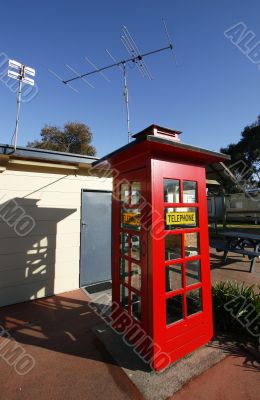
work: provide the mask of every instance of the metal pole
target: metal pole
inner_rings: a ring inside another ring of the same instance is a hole
[[[126,107],[127,123],[128,141],[129,144],[131,140],[130,123],[130,119],[129,106],[128,89],[127,80],[126,67],[126,63],[123,63],[123,67],[124,81],[124,94]]]
[[[227,222],[227,206],[226,201],[225,190],[222,186],[221,191],[222,196],[223,212],[223,228],[226,228]]]
[[[214,199],[214,216],[215,232],[216,236],[218,233],[218,225],[217,212],[216,199],[216,195],[215,192],[213,197]]]
[[[20,74],[19,86],[18,90],[17,105],[16,123],[14,135],[14,151],[16,151],[17,141],[19,125],[20,107],[21,103],[22,85],[23,80],[24,76],[24,66],[22,66]]]

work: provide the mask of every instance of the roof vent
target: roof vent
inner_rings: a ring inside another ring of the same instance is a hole
[[[146,138],[144,137],[150,136],[154,136],[159,137],[170,140],[180,142],[180,140],[179,135],[183,132],[175,130],[174,130],[156,125],[153,124],[142,131],[131,136],[136,139],[136,140]]]

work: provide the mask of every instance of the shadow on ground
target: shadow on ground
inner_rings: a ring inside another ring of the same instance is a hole
[[[88,307],[89,299],[84,295],[82,299],[70,297],[70,293],[68,297],[60,295],[5,307],[0,310],[0,325],[4,327],[16,341],[22,344],[43,348],[54,351],[85,358],[98,359],[92,345],[93,339],[92,328],[103,321]],[[99,340],[94,337],[95,345],[106,360],[113,363],[112,359],[106,356],[107,354]]]
[[[260,372],[260,352],[249,343],[245,343],[243,344],[241,340],[235,338],[230,336],[222,336],[218,335],[213,342],[209,343],[208,347],[218,348],[222,348],[227,355],[231,355],[238,358],[243,357],[244,359],[242,367],[246,370],[248,370],[256,372]]]

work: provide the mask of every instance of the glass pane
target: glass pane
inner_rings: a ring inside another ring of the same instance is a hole
[[[121,227],[133,230],[140,230],[141,228],[141,214],[139,209],[134,209],[122,208],[121,211]]]
[[[197,208],[193,207],[187,208],[189,207],[179,207],[177,208],[165,208],[165,229],[168,230],[181,229],[192,227],[197,227],[198,225],[198,221]]]
[[[197,290],[192,290],[187,292],[187,315],[189,316],[200,311],[202,311],[202,306],[201,289],[195,289]]]
[[[138,320],[141,320],[141,297],[137,295],[134,293],[132,293],[131,303],[132,307],[132,316]]]
[[[175,290],[180,289],[183,287],[182,270],[182,264],[173,264],[175,265],[170,265],[166,267],[166,292],[169,292]]]
[[[185,255],[186,257],[198,255],[199,253],[199,246],[198,233],[196,232],[192,232],[194,233],[185,233],[184,238],[185,251]]]
[[[131,185],[131,204],[134,205],[140,204],[141,190],[141,183],[139,182],[133,182]]]
[[[165,259],[166,261],[169,260],[177,259],[182,257],[182,245],[181,240],[182,242],[182,236],[178,234],[179,235],[169,235],[165,236]]]
[[[132,235],[131,238],[131,258],[138,260],[140,260],[140,237],[137,235]]]
[[[120,248],[122,254],[127,254],[128,252],[129,245],[128,240],[129,234],[127,233],[121,233]]]
[[[178,180],[168,179],[164,179],[164,202],[173,203],[179,203],[180,201],[180,184]]]
[[[127,184],[122,184],[121,187],[121,202],[125,204],[128,204],[129,202],[129,185]]]
[[[123,308],[128,309],[128,290],[125,286],[121,285],[120,288],[120,304]]]
[[[200,262],[199,260],[196,260],[192,261],[188,261],[186,264],[186,286],[187,286],[200,282],[201,278],[199,277],[201,276],[200,271]]]
[[[126,282],[127,284],[128,280],[129,263],[127,260],[126,260],[122,258],[120,260],[120,277],[121,281]]]
[[[196,203],[197,201],[197,182],[191,181],[183,181],[183,203]]]
[[[178,295],[170,298],[166,299],[166,324],[168,325],[183,319],[183,297],[182,295]]]
[[[141,290],[141,267],[139,265],[132,263],[131,264],[131,286],[136,289],[139,290]]]

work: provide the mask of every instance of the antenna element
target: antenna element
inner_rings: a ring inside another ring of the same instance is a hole
[[[129,32],[126,26],[123,26],[122,31],[121,40],[128,53],[131,57],[129,58],[118,61],[112,55],[106,48],[106,52],[115,63],[105,66],[99,68],[86,57],[85,56],[85,60],[95,69],[85,73],[80,74],[70,66],[65,65],[70,69],[77,75],[67,80],[61,81],[65,84],[68,84],[73,81],[80,79],[90,86],[93,86],[84,78],[98,73],[102,75],[104,79],[109,80],[103,73],[103,71],[110,69],[114,67],[119,67],[123,71],[124,85],[124,94],[126,109],[127,123],[127,127],[128,143],[131,139],[130,122],[129,103],[128,84],[126,66],[130,63],[135,63],[143,77],[146,77],[151,80],[152,76],[144,60],[145,57],[159,53],[168,50],[173,50],[173,45],[170,38],[166,24],[165,20],[163,19],[164,28],[169,42],[168,46],[160,48],[147,52],[141,54],[133,38]]]

